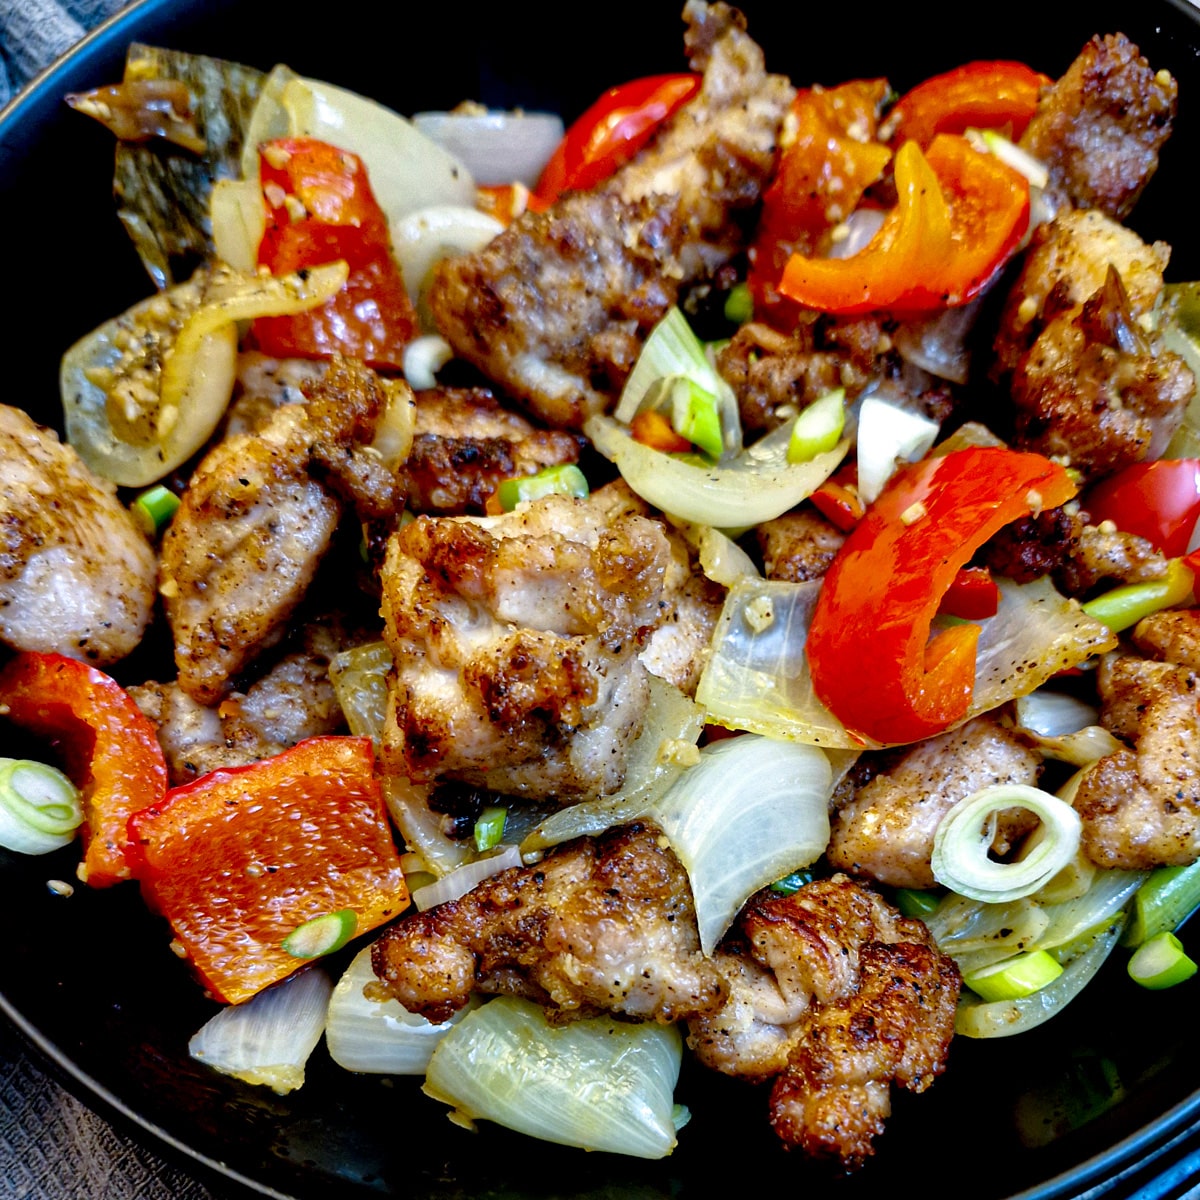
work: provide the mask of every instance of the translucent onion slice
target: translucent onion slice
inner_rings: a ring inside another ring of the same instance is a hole
[[[1051,794],[1030,786],[1017,784],[998,784],[985,787],[954,804],[937,825],[930,866],[937,882],[958,894],[990,903],[1001,903],[1031,895],[1055,876],[1077,854],[1082,828],[1080,817],[1071,806]],[[1000,811],[1020,807],[1039,817],[1040,825],[1026,840],[1016,861],[1000,862],[990,859],[989,852],[994,833],[994,822]]]
[[[393,821],[402,836],[408,853],[418,856],[424,869],[438,877],[444,876],[469,860],[473,852],[468,843],[448,837],[443,827],[442,817],[429,808],[428,801],[433,785],[416,783],[399,773],[388,773],[383,778],[384,800]]]
[[[329,1003],[325,1034],[327,1048],[333,1060],[345,1069],[358,1072],[409,1075],[424,1074],[435,1047],[448,1030],[480,1002],[474,996],[470,1006],[461,1010],[445,1023],[435,1024],[420,1016],[409,1012],[396,1000],[377,1001],[369,999],[363,994],[364,987],[377,980],[371,965],[371,950],[369,946],[359,952],[334,986]]]
[[[931,317],[901,323],[893,335],[893,340],[900,355],[907,361],[940,378],[961,384],[968,382],[971,357],[967,342],[974,327],[984,298],[982,296],[967,304],[947,309]]]
[[[79,790],[65,774],[56,768],[33,760],[0,758],[0,845],[21,853],[36,855],[48,853],[70,844],[83,820],[83,808]]]
[[[380,640],[367,643],[336,653],[331,659],[328,670],[334,692],[352,734],[371,737],[377,744],[382,734],[386,717],[388,698],[387,680],[393,664],[392,653],[384,641]]]
[[[220,179],[214,183],[209,202],[213,244],[217,258],[238,270],[248,273],[256,271],[258,249],[266,226],[266,211],[256,174],[253,180]]]
[[[251,1084],[264,1085],[282,1095],[303,1085],[306,1062],[324,1032],[328,1004],[334,985],[322,969],[310,968],[294,975],[238,1005],[222,1009],[189,1040],[189,1056],[221,1072]]]
[[[1113,734],[1098,723],[1098,709],[1077,698],[1061,693],[1041,689],[1018,699],[1015,705],[1016,729],[1044,756],[1079,767],[1087,766],[1124,748]]]
[[[520,867],[523,861],[518,846],[509,845],[504,847],[498,852],[458,866],[432,883],[412,890],[412,901],[419,911],[424,911],[463,896],[483,880],[511,867]]]
[[[601,1017],[551,1027],[539,1006],[517,998],[499,997],[468,1014],[440,1042],[430,1061],[424,1091],[435,1099],[452,1106],[461,1121],[488,1120],[530,1136],[565,1145],[655,1160],[669,1155],[675,1147],[681,1113],[673,1099],[682,1057],[682,1039],[675,1026],[627,1022]]]
[[[730,586],[713,639],[712,653],[699,682],[696,697],[714,723],[830,748],[857,749],[873,748],[854,738],[814,695],[803,646],[820,587],[819,581],[797,584],[744,577]],[[998,579],[1001,594],[998,615],[982,623],[972,701],[966,719],[1034,690],[1059,671],[1116,646],[1116,635],[1081,611],[1077,603],[1060,596],[1047,579],[1022,586]]]
[[[599,452],[615,464],[628,485],[649,503],[676,518],[721,529],[744,528],[778,517],[801,502],[835,470],[845,456],[850,441],[844,440],[834,449],[803,463],[789,464],[786,458],[791,426],[780,426],[724,465],[702,465],[658,451],[633,439],[625,428],[612,418],[603,415],[590,418],[583,428]]]
[[[699,764],[686,771],[665,795],[650,808],[648,816],[663,830],[690,878],[703,952],[710,955],[742,905],[754,892],[794,870],[810,865],[822,854],[829,840],[828,802],[833,782],[829,759],[817,748],[748,734],[712,743],[702,749]]]
[[[867,396],[860,402],[856,445],[857,463],[857,487],[863,502],[870,504],[876,499],[900,462],[912,462],[924,456],[934,444],[940,429],[937,423],[920,414],[874,396]]]
[[[520,182],[531,188],[535,186],[546,163],[564,136],[564,122],[558,114],[493,111],[418,112],[411,117],[414,127],[465,164],[480,185],[491,186]]]

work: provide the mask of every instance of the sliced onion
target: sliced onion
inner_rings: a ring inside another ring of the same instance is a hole
[[[682,1113],[672,1099],[682,1059],[682,1038],[675,1026],[621,1021],[604,1016],[551,1027],[539,1005],[517,998],[500,996],[470,1013],[441,1040],[431,1059],[424,1091],[435,1099],[452,1106],[461,1121],[489,1120],[527,1135],[560,1144],[656,1160],[672,1153]]]
[[[857,254],[872,240],[885,220],[886,212],[883,208],[867,207],[860,207],[850,214],[839,229],[845,236],[838,237],[831,246],[828,257],[838,259],[852,257]]]
[[[835,470],[845,456],[849,443],[845,440],[836,448],[799,465],[786,462],[791,430],[785,423],[723,465],[701,466],[638,443],[618,422],[607,416],[593,416],[586,422],[584,430],[600,453],[615,463],[627,484],[647,502],[675,518],[721,529],[744,528],[776,518],[800,503]]]
[[[209,201],[213,244],[217,258],[245,274],[256,271],[258,250],[266,226],[266,211],[257,176],[251,180],[219,179],[214,184]]]
[[[825,849],[830,835],[828,808],[833,776],[829,760],[817,748],[748,734],[712,743],[702,749],[699,764],[686,770],[666,794],[650,808],[648,815],[663,831],[690,877],[702,948],[709,955],[752,893],[789,873],[813,863]]]
[[[336,697],[352,734],[371,737],[377,744],[382,734],[387,712],[388,696],[387,680],[393,664],[392,655],[386,643],[379,639],[337,653],[330,659],[328,673]]]
[[[320,1040],[325,1027],[327,1008],[334,985],[322,968],[308,968],[263,991],[243,1003],[222,1009],[188,1041],[189,1056],[223,1073],[251,1084],[264,1085],[283,1095],[303,1085],[306,1060]]]
[[[953,958],[963,972],[974,970],[1019,953],[1040,947],[1040,939],[1051,922],[1050,914],[1033,899],[1023,898],[1004,903],[984,903],[949,892],[934,911],[923,920],[940,949]]]
[[[398,773],[385,773],[383,780],[384,799],[392,820],[401,834],[408,853],[419,858],[422,869],[440,878],[465,863],[471,856],[471,848],[466,842],[446,836],[441,816],[430,809],[428,801],[432,788],[432,784],[419,784]]]
[[[523,862],[519,848],[514,845],[504,846],[499,852],[458,866],[430,884],[415,889],[412,893],[412,901],[419,911],[424,911],[463,896],[483,880],[511,867],[520,867]]]
[[[1051,794],[1030,786],[1017,784],[999,784],[987,786],[954,804],[937,825],[930,866],[936,881],[958,894],[991,903],[1001,903],[1033,894],[1073,859],[1079,847],[1082,825],[1080,817],[1072,807]],[[988,856],[994,832],[993,822],[1001,811],[1012,808],[1022,808],[1038,816],[1041,825],[1027,838],[1019,858],[1011,862],[996,862]]]
[[[679,521],[677,526],[697,554],[698,563],[706,577],[726,588],[742,577],[760,577],[760,572],[751,557],[731,538],[723,532],[710,526]]]
[[[415,128],[464,163],[480,185],[489,186],[520,182],[531,188],[535,186],[545,165],[564,136],[564,122],[558,114],[496,111],[474,112],[418,112],[411,117]]]
[[[962,384],[968,383],[971,356],[967,348],[968,336],[974,327],[984,298],[982,296],[967,304],[946,309],[929,318],[901,323],[893,335],[893,341],[902,358],[939,378]]]
[[[423,1074],[438,1042],[479,1000],[473,996],[470,1004],[444,1023],[435,1024],[416,1014],[408,1012],[397,1000],[374,1001],[364,995],[364,987],[377,980],[371,965],[371,950],[369,946],[359,952],[334,986],[328,1007],[325,1037],[330,1056],[345,1069],[358,1072],[408,1075]]]
[[[857,460],[857,486],[859,494],[865,503],[870,504],[876,499],[901,462],[912,462],[924,456],[933,445],[940,430],[939,424],[920,414],[874,396],[863,397],[859,408],[856,446]]]
[[[1073,696],[1040,689],[1027,696],[1018,699],[1015,706],[1016,728],[1035,749],[1044,756],[1079,767],[1086,766],[1123,748],[1123,744],[1108,730],[1098,723],[1098,713],[1095,707]]]

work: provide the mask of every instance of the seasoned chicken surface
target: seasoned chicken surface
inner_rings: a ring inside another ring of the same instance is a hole
[[[440,387],[415,393],[415,427],[412,446],[401,476],[410,512],[439,515],[481,514],[488,498],[505,478],[532,475],[547,467],[578,462],[580,443],[576,437],[561,431],[539,429],[521,415],[502,407],[490,389]]]
[[[110,483],[93,474],[71,447],[16,408],[0,404],[0,641],[14,649],[61,653],[103,667],[119,661],[137,646],[153,615],[156,566],[153,549]]]
[[[396,665],[383,750],[388,769],[422,783],[446,777],[511,795],[568,802],[614,791],[623,782],[627,747],[639,731],[649,697],[646,670],[638,658],[649,633],[666,615],[668,574],[677,568],[661,523],[629,510],[626,491],[601,489],[584,500],[556,494],[521,504],[513,513],[483,518],[418,518],[390,538],[382,577],[385,635]]]
[[[821,578],[826,573],[847,536],[811,506],[803,506],[778,518],[760,524],[756,529],[756,536],[763,559],[764,572],[769,579],[798,583]]]
[[[724,980],[701,951],[689,884],[684,870],[657,830],[648,825],[634,825],[611,831],[598,839],[582,838],[557,848],[535,866],[510,868],[493,876],[459,899],[407,917],[390,926],[372,948],[372,965],[386,995],[435,1022],[445,1020],[464,1005],[472,991],[518,995],[540,1002],[558,1014],[585,1016],[602,1010],[665,1023],[717,1010],[724,999]]]
[[[1139,648],[1163,657],[1165,661],[1116,652],[1103,658],[1099,674],[1103,725],[1132,746],[1100,760],[1084,776],[1073,804],[1083,820],[1082,847],[1089,858],[1099,866],[1138,869],[1166,865],[1188,865],[1200,856],[1200,720],[1197,709],[1200,651],[1200,617],[1194,608],[1176,613],[1158,613],[1135,626],[1133,637]]]
[[[179,686],[198,703],[211,704],[227,693],[238,675],[265,649],[277,643],[314,577],[339,522],[345,497],[363,517],[379,518],[397,512],[402,499],[394,476],[370,447],[387,400],[377,377],[361,365],[341,360],[311,387],[308,401],[279,407],[260,433],[236,435],[218,444],[199,464],[162,543],[159,587],[173,634]]]
[[[579,429],[588,416],[604,409],[619,392],[650,329],[678,299],[681,286],[707,277],[744,243],[737,216],[751,212],[772,170],[778,131],[794,90],[784,77],[766,74],[761,49],[746,35],[741,14],[722,3],[710,5],[691,0],[685,10],[691,66],[705,75],[700,92],[671,119],[649,147],[593,192],[567,194],[546,213],[525,213],[478,253],[446,260],[438,266],[428,300],[437,325],[459,356],[475,365],[548,425]]]
[[[848,1167],[860,1165],[872,1152],[872,1143],[890,1112],[892,1082],[918,1093],[928,1087],[945,1067],[961,980],[953,961],[939,952],[921,922],[903,917],[875,893],[841,874],[811,883],[788,897],[764,891],[751,898],[712,960],[729,984],[729,1001],[714,1015],[690,1019],[688,1045],[705,1064],[724,1073],[773,1082],[769,1104],[771,1125],[784,1143],[818,1157],[835,1157]]]
[[[1155,71],[1126,36],[1119,34],[1093,37],[1058,81],[1042,93],[1037,112],[1020,139],[1020,145],[1050,169],[1049,198],[1056,207],[1096,208],[1118,219],[1128,215],[1157,167],[1159,151],[1169,136],[1176,112],[1177,84],[1166,70]]]
[[[1069,211],[1036,230],[1019,277],[1006,300],[997,337],[994,377],[1010,385],[1015,412],[1015,442],[1019,447],[1066,459],[1089,478],[1097,478],[1163,452],[1181,422],[1196,381],[1186,363],[1149,331],[1153,306],[1162,289],[1169,248],[1163,243],[1146,244],[1134,233],[1097,210]]]
[[[827,857],[835,867],[896,887],[927,888],[935,886],[930,861],[936,827],[953,804],[986,786],[1003,783],[1036,785],[1041,765],[1039,757],[990,715],[982,715],[956,729],[918,743],[855,792],[833,817]],[[999,821],[992,848],[1003,855],[1028,828],[1023,817]]]

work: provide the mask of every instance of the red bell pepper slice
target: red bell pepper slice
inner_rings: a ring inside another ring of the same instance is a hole
[[[881,110],[890,89],[885,79],[852,81],[831,89],[813,88],[798,91],[789,111],[776,175],[764,193],[762,211],[755,239],[748,252],[750,268],[746,279],[754,301],[756,317],[790,330],[795,324],[795,306],[778,295],[777,284],[792,252],[812,253],[821,235],[850,215],[858,205],[865,190],[881,176],[891,158],[890,148],[874,139]]]
[[[807,308],[847,315],[886,310],[902,316],[926,313],[967,303],[986,288],[1017,248],[1027,228],[1030,208],[1028,180],[993,156],[976,151],[960,136],[941,134],[924,153],[916,142],[905,142],[895,154],[895,176],[899,203],[889,211],[876,235],[858,254],[840,259],[791,255],[779,285],[780,292]]]
[[[809,498],[815,507],[833,524],[841,531],[848,532],[854,528],[865,513],[866,507],[857,490],[857,471],[854,463],[840,469],[816,488]]]
[[[703,78],[698,74],[677,73],[643,77],[608,89],[572,124],[544,168],[533,193],[537,205],[548,206],[566,191],[583,191],[597,186],[633,157],[653,136],[660,126],[699,90]]]
[[[11,659],[0,672],[0,710],[8,719],[37,736],[49,740],[61,756],[66,773],[80,790],[84,819],[82,827],[84,854],[79,877],[90,886],[105,887],[132,877],[126,854],[126,820],[132,813],[162,799],[167,789],[167,767],[154,727],[116,680],[87,664],[57,653],[24,652]]]
[[[375,198],[361,160],[353,154],[313,138],[289,138],[269,142],[260,148],[260,175],[267,216],[266,229],[258,249],[258,263],[274,274],[284,274],[341,260],[348,262],[349,278],[337,294],[315,308],[295,315],[259,318],[253,322],[253,336],[262,352],[279,357],[327,358],[336,353],[358,358],[372,367],[400,370],[405,348],[418,331],[415,312],[392,253],[387,219]]]
[[[1075,485],[1064,468],[1038,454],[978,446],[923,460],[897,473],[848,537],[824,579],[808,633],[807,654],[815,693],[852,734],[883,744],[908,743],[939,733],[966,716],[974,687],[976,646],[980,630],[975,624],[957,624],[929,639],[931,621],[957,573],[983,542],[1000,528],[1036,509],[1057,507],[1075,495]]]
[[[893,144],[912,139],[925,147],[940,133],[960,134],[969,128],[998,130],[1014,140],[1018,140],[1035,113],[1041,89],[1053,82],[1050,78],[1019,62],[1004,60],[971,62],[923,81],[896,102],[886,122]]]
[[[1142,536],[1169,558],[1183,557],[1200,514],[1200,459],[1184,459],[1165,459],[1134,464],[1101,481],[1087,491],[1082,502],[1094,525],[1109,519],[1122,531]]]
[[[214,998],[237,1004],[290,974],[301,963],[281,946],[285,938],[308,920],[352,908],[358,934],[371,930],[400,913],[408,905],[408,893],[374,769],[374,755],[370,738],[313,737],[274,757],[242,767],[217,770],[169,792],[161,802],[134,814],[129,821],[129,840],[136,873],[149,906],[167,919],[193,970]]]
[[[970,620],[986,619],[996,615],[999,604],[999,589],[987,567],[963,567],[957,574],[950,584],[939,605],[938,612],[944,615]]]

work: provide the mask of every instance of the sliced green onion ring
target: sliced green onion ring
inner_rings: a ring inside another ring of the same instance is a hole
[[[309,959],[332,953],[341,948],[353,937],[357,929],[358,918],[355,910],[347,908],[319,916],[299,926],[284,938],[281,945],[288,954],[301,959]]]
[[[1187,866],[1162,867],[1154,870],[1137,891],[1131,910],[1130,922],[1122,939],[1122,945],[1135,947],[1165,931],[1174,931],[1200,904],[1200,860]]]
[[[1051,794],[1027,785],[997,784],[986,787],[956,803],[941,820],[935,834],[931,865],[935,880],[952,891],[977,900],[998,904],[1024,897],[1036,892],[1076,856],[1081,833],[1081,819],[1071,806]],[[989,858],[993,819],[1000,811],[1016,807],[1027,809],[1038,817],[1042,825],[1029,836],[1019,859],[1005,864]]]
[[[1118,586],[1082,604],[1081,608],[1090,616],[1106,625],[1115,632],[1130,628],[1143,618],[1161,610],[1184,604],[1192,594],[1195,581],[1193,573],[1180,559],[1169,559],[1166,574],[1163,578]]]
[[[1045,949],[1020,954],[982,968],[965,976],[964,984],[986,1001],[1014,1000],[1029,996],[1051,983],[1062,974],[1063,968]]]
[[[135,499],[132,506],[133,514],[145,533],[151,537],[157,536],[171,520],[180,505],[179,497],[163,485],[157,485],[139,494]]]
[[[808,461],[835,448],[845,428],[845,388],[838,388],[824,394],[806,408],[797,416],[793,425],[787,453],[788,462],[794,464]]]
[[[502,508],[507,512],[513,511],[521,502],[540,498],[547,495],[564,495],[585,498],[589,495],[588,482],[581,469],[576,464],[559,464],[542,470],[532,475],[505,479],[498,485],[497,496]]]
[[[1158,990],[1174,986],[1192,977],[1197,972],[1197,964],[1185,953],[1181,941],[1170,931],[1163,931],[1142,944],[1131,957],[1127,966],[1129,976],[1142,987]]]
[[[0,758],[0,845],[24,854],[45,854],[66,846],[72,841],[83,819],[80,793],[67,776],[51,766],[31,760]]]
[[[503,837],[508,814],[507,809],[501,806],[488,806],[483,809],[475,823],[473,833],[476,849],[482,853],[499,845]]]

